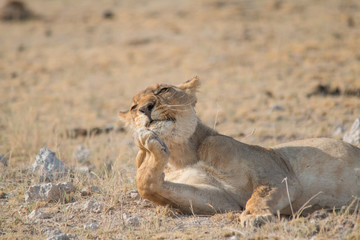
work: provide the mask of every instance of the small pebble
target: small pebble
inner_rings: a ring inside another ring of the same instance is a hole
[[[97,230],[99,227],[100,226],[94,223],[92,223],[90,224],[84,225],[84,230]]]

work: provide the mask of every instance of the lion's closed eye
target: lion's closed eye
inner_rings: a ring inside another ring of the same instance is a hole
[[[153,94],[158,95],[163,94],[169,91],[171,89],[167,87],[163,87],[165,88],[162,88]]]
[[[134,104],[130,109],[131,111],[132,109],[132,111],[136,109],[138,105],[136,104]]]

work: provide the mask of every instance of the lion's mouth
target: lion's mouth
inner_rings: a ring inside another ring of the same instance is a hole
[[[144,126],[149,127],[152,125],[155,125],[156,123],[163,122],[171,122],[169,121],[174,122],[176,121],[175,118],[169,118],[165,119],[150,119],[150,121]]]

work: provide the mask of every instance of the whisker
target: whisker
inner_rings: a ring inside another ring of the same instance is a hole
[[[183,104],[179,104],[175,105],[176,104],[168,104],[165,106],[172,107],[178,107],[189,106],[193,104],[194,102],[195,101]]]
[[[175,108],[186,107],[193,105],[193,102],[188,102],[190,103],[180,104],[169,104],[158,106],[157,109],[166,109],[166,110],[171,108]],[[180,108],[179,110],[181,110]]]

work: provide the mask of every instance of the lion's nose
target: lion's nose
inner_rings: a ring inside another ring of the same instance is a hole
[[[139,111],[143,113],[149,117],[151,120],[151,111],[153,110],[154,106],[154,104],[152,103],[147,103],[147,104],[139,108]]]

